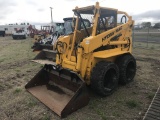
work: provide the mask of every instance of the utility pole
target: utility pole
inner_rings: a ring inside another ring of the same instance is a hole
[[[50,28],[51,26],[50,33],[54,33],[56,28],[56,26],[54,22],[53,23],[52,13],[52,9],[54,8],[50,7],[51,11],[51,24]]]
[[[53,23],[52,13],[52,9],[54,8],[50,7],[51,11],[51,23]]]

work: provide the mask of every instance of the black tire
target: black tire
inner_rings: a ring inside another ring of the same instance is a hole
[[[91,73],[91,86],[93,90],[94,88],[95,92],[96,92],[100,95],[105,97],[106,96],[111,95],[116,89],[118,85],[119,73],[119,71],[117,65],[111,62],[101,61],[100,63],[99,61],[93,69]]]
[[[133,79],[136,73],[136,61],[134,57],[130,54],[125,54],[117,58],[116,63],[117,64],[119,68],[119,73],[120,71],[119,76],[120,74],[119,79],[119,83],[124,85],[132,81],[133,81]]]

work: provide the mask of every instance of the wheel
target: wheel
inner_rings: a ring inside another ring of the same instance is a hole
[[[99,95],[103,96],[107,96],[111,94],[116,90],[118,83],[119,75],[119,71],[117,65],[111,62],[101,61],[100,63],[99,61],[93,69],[91,73],[91,85],[92,89],[94,89]]]
[[[126,84],[132,81],[133,81],[133,79],[136,73],[136,61],[134,57],[130,54],[125,54],[117,58],[116,63],[118,65],[120,74],[119,79],[119,83],[124,84]]]

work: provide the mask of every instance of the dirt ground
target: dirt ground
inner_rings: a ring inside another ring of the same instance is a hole
[[[43,66],[29,61],[37,54],[32,52],[31,48],[32,42],[30,38],[23,40],[14,40],[10,37],[0,37],[0,120],[59,120],[60,118],[53,112],[34,97],[26,91],[24,87],[27,82],[31,80],[31,79],[42,67]],[[95,94],[91,95],[89,105],[73,113],[63,120],[142,120],[143,117],[157,89],[160,84],[160,51],[153,49],[148,50],[144,49],[136,48],[132,50],[137,62],[137,72],[133,82],[125,86],[121,86],[119,85],[118,89],[115,93],[108,97],[102,98]]]

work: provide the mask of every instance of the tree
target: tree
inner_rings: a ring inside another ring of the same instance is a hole
[[[160,23],[154,23],[156,24],[152,27],[155,28],[160,28]]]
[[[149,27],[150,29],[151,25],[151,22],[142,22],[141,24],[143,28],[148,28]]]

